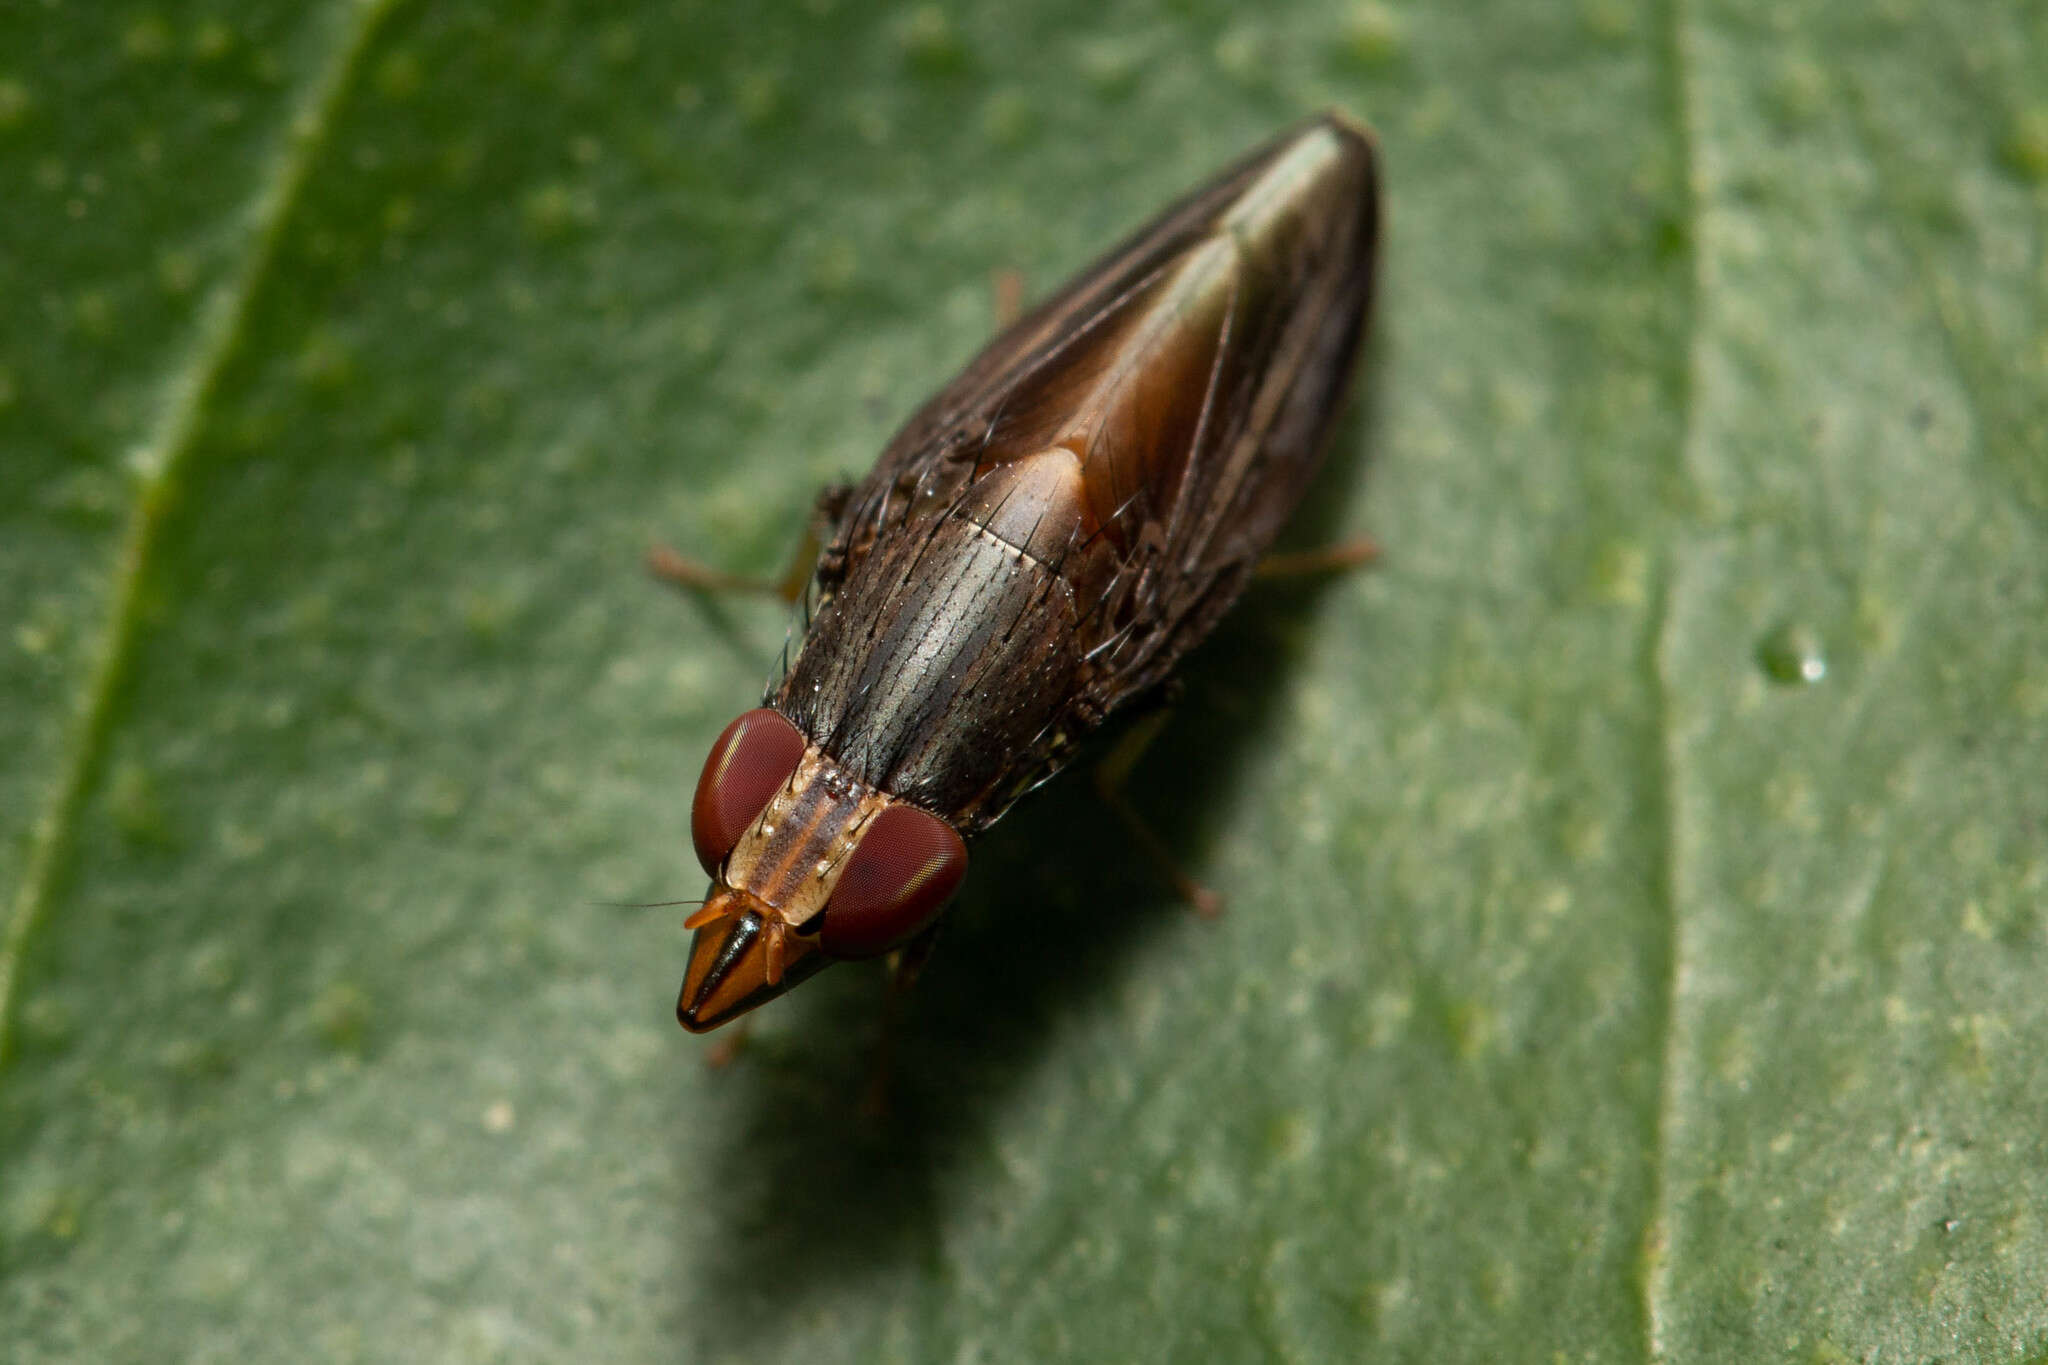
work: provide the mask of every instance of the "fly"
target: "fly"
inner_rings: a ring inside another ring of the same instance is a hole
[[[861,484],[820,499],[827,533],[811,579],[807,630],[778,684],[720,734],[701,773],[690,812],[693,846],[712,882],[707,900],[685,923],[695,934],[677,1012],[684,1027],[705,1032],[765,1002],[834,961],[923,949],[967,868],[967,841],[1071,760],[1081,740],[1111,716],[1156,693],[1236,598],[1307,486],[1348,383],[1373,290],[1379,218],[1375,143],[1358,123],[1328,112],[1274,139],[1193,192],[999,336],[900,430]]]

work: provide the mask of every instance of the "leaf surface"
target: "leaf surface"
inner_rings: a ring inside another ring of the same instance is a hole
[[[0,1328],[22,1359],[1207,1360],[2013,1360],[2046,1355],[2048,755],[2048,25],[2037,5],[1588,4],[924,7],[448,3],[26,8],[0,17],[0,418],[0,866]],[[817,484],[854,473],[992,327],[992,271],[1046,291],[1170,197],[1295,116],[1334,103],[1380,129],[1391,211],[1384,291],[1365,384],[1292,543],[1372,533],[1386,553],[1368,574],[1254,594],[1190,669],[1188,698],[1131,790],[1230,911],[1211,925],[1175,906],[1074,780],[1048,790],[981,843],[954,925],[904,1017],[888,1114],[859,1113],[879,1024],[880,977],[838,968],[764,1013],[734,1065],[714,1072],[669,1016],[686,940],[670,901],[700,894],[684,828],[697,762],[773,666],[783,620],[757,603],[676,600],[638,573],[648,543],[767,573],[790,551]]]

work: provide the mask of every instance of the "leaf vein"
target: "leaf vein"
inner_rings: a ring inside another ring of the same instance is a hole
[[[1650,1362],[1666,1358],[1667,1305],[1671,1292],[1668,1220],[1671,1208],[1668,1147],[1672,1138],[1680,987],[1683,977],[1683,929],[1678,904],[1678,770],[1682,755],[1674,726],[1670,658],[1678,566],[1668,548],[1658,569],[1651,613],[1645,627],[1643,667],[1651,714],[1651,770],[1655,787],[1657,836],[1655,896],[1662,910],[1663,962],[1657,989],[1656,1093],[1650,1118],[1647,1209],[1640,1240],[1640,1291],[1644,1358]],[[1694,470],[1702,368],[1704,194],[1697,151],[1699,94],[1694,83],[1687,0],[1669,0],[1662,13],[1662,63],[1675,180],[1686,234],[1688,268],[1682,286],[1683,317],[1672,383],[1679,419],[1675,443],[1682,473]]]
[[[93,776],[106,746],[115,698],[133,655],[140,614],[141,586],[166,519],[175,502],[173,492],[214,389],[234,353],[252,305],[276,258],[278,243],[371,37],[395,0],[342,0],[332,55],[293,105],[269,169],[260,178],[248,213],[253,225],[242,265],[209,296],[196,325],[189,363],[171,377],[159,419],[131,464],[140,480],[134,507],[121,541],[109,608],[44,813],[34,821],[23,878],[8,910],[4,939],[0,939],[0,1063],[10,1055],[23,957],[45,919]]]

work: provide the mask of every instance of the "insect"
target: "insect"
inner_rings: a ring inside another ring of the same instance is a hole
[[[715,741],[694,793],[690,831],[711,891],[684,925],[695,932],[677,1012],[684,1027],[705,1032],[773,998],[833,961],[920,952],[968,867],[967,841],[1074,758],[1079,742],[1113,714],[1142,708],[1237,597],[1304,490],[1347,385],[1373,291],[1379,223],[1377,149],[1363,127],[1330,112],[1280,135],[1184,198],[994,340],[893,438],[863,482],[820,498],[827,533],[811,578],[807,630],[763,706],[738,716]]]

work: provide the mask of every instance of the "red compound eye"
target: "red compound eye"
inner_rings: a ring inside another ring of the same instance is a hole
[[[693,799],[691,823],[694,848],[707,873],[715,877],[735,846],[795,771],[807,745],[799,730],[771,708],[759,708],[738,716],[720,735],[706,761]]]
[[[830,896],[821,919],[820,942],[827,954],[844,958],[872,957],[895,947],[929,923],[957,887],[966,870],[967,852],[960,835],[942,820],[911,806],[891,805],[880,812],[862,834]]]

